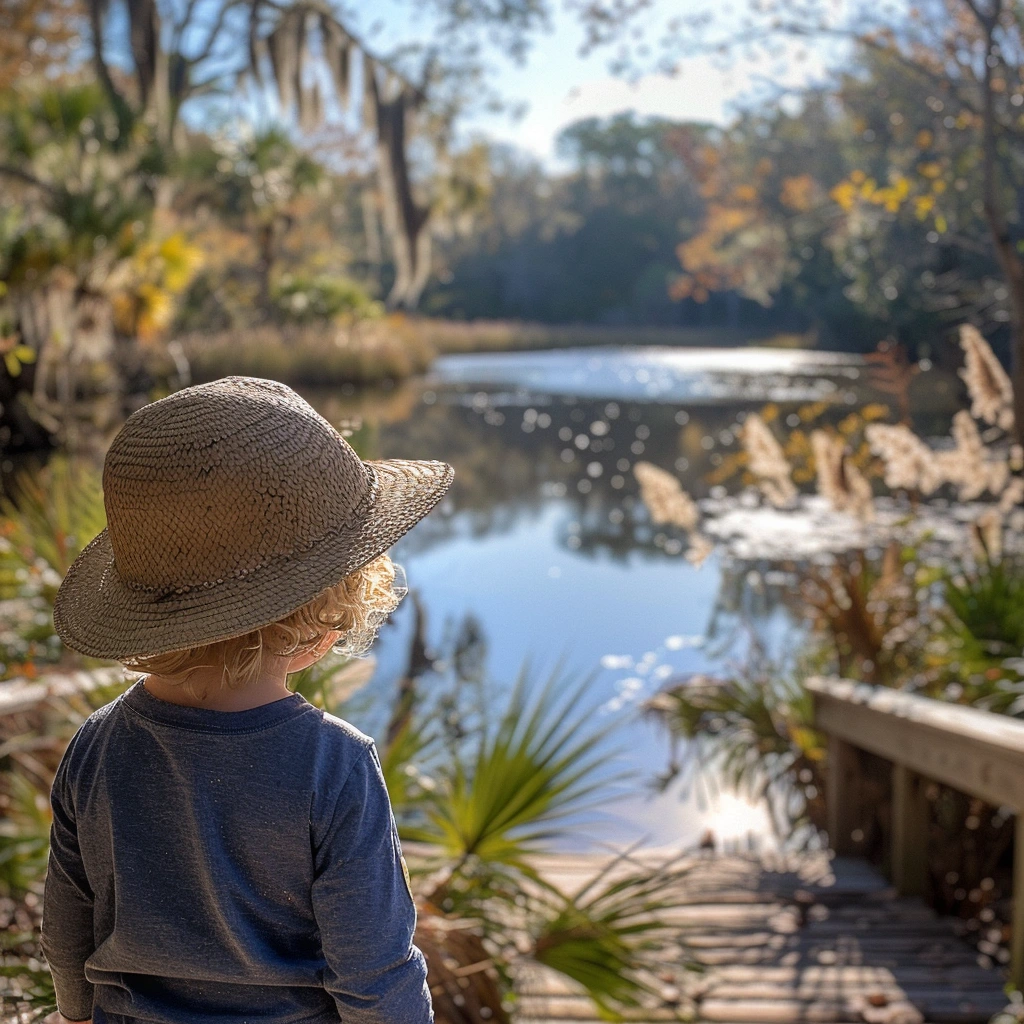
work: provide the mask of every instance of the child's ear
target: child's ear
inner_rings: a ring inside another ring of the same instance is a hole
[[[290,660],[287,669],[288,674],[299,671],[314,664],[326,655],[330,650],[340,639],[342,635],[340,631],[331,631],[323,637],[314,649],[303,654],[297,655]]]

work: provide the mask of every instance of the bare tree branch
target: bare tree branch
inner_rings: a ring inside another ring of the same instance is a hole
[[[216,18],[210,28],[205,42],[198,53],[194,57],[183,58],[188,66],[192,67],[206,60],[211,54],[228,15],[232,10],[247,4],[250,0],[226,0],[221,5]]]
[[[93,40],[92,53],[94,70],[102,87],[107,94],[115,110],[123,120],[130,116],[130,106],[125,98],[115,85],[104,56],[102,19],[103,7],[101,0],[88,0],[89,19]]]
[[[59,195],[59,191],[55,188],[26,171],[13,165],[5,164],[0,164],[0,175],[19,181],[31,187],[41,190],[53,198]]]

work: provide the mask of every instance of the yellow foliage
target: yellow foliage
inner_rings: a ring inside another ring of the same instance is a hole
[[[860,410],[860,415],[863,420],[870,422],[887,418],[890,411],[888,407],[879,403],[869,403]]]
[[[0,353],[2,353],[4,364],[8,374],[12,378],[20,375],[24,365],[33,363],[36,358],[36,351],[31,347],[18,343],[17,336],[12,335],[5,338],[0,338]]]
[[[830,192],[830,196],[844,212],[849,213],[853,208],[856,203],[856,189],[854,184],[849,181],[844,181],[834,187]]]
[[[818,418],[831,407],[829,403],[819,401],[802,406],[798,411],[798,415],[802,422],[810,422]]]
[[[142,283],[137,290],[137,305],[136,328],[140,340],[150,340],[156,336],[164,329],[169,326],[174,313],[174,302],[170,290],[151,283]]]
[[[931,195],[917,196],[914,201],[915,205],[915,211],[919,220],[924,220],[934,207],[935,203],[934,196]]]
[[[203,262],[202,253],[199,247],[190,243],[182,232],[175,232],[161,239],[153,239],[143,242],[132,256],[128,283],[111,297],[115,323],[120,333],[137,336],[142,341],[153,340],[171,324],[175,310],[174,297],[186,289]]]
[[[926,129],[921,129],[916,136],[916,143],[919,149],[925,149],[931,146],[934,138],[932,132]]]

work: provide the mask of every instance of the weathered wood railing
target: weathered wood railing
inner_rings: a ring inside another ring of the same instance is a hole
[[[828,736],[827,828],[831,847],[839,854],[856,853],[860,782],[857,750],[867,751],[892,763],[891,875],[893,884],[904,895],[921,895],[927,883],[928,804],[924,792],[929,780],[1013,811],[1016,817],[1014,849],[1011,978],[1018,987],[1024,986],[1024,722],[1004,716],[896,691],[835,679],[812,679],[807,684],[814,697],[816,726]]]
[[[32,679],[22,677],[0,682],[0,720],[32,710],[51,698],[67,698],[138,676],[120,666],[113,666],[87,670],[46,674]]]

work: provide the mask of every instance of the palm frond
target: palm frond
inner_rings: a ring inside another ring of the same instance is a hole
[[[590,675],[572,689],[555,672],[532,698],[526,671],[521,671],[505,708],[493,727],[482,731],[474,751],[463,757],[457,752],[452,764],[441,768],[439,792],[415,838],[434,844],[459,861],[474,856],[485,861],[524,865],[526,855],[561,834],[567,819],[593,808],[596,794],[617,780],[600,776],[598,770],[609,758],[602,746],[610,728],[594,729],[587,725],[591,712],[583,701],[593,679]]]
[[[629,849],[613,859],[575,895],[548,898],[548,912],[534,932],[532,958],[581,984],[604,1018],[619,1020],[628,1012],[664,998],[658,979],[677,968],[694,969],[683,961],[675,932],[665,913],[682,894],[681,884],[690,869],[688,861],[677,856],[650,867],[635,863]]]

